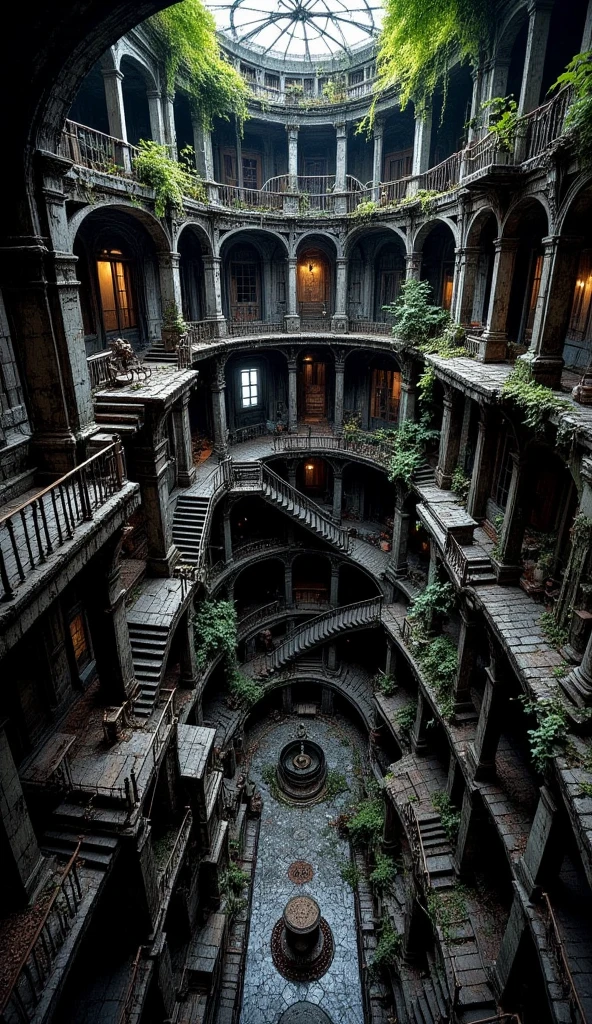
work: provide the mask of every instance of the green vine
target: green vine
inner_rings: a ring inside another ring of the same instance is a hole
[[[235,666],[230,672],[228,678],[229,690],[234,699],[244,708],[250,708],[260,700],[264,692],[262,686],[246,676]]]
[[[402,284],[401,293],[394,303],[383,307],[393,318],[393,332],[397,340],[407,346],[421,346],[441,334],[443,330],[451,325],[451,318],[449,312],[430,302],[431,287],[428,282],[411,279]]]
[[[196,172],[190,169],[187,163],[183,164],[171,159],[167,146],[160,145],[150,140],[141,140],[139,144],[139,154],[133,159],[133,169],[139,181],[155,190],[155,212],[158,217],[163,217],[169,208],[175,212],[182,213],[186,197],[205,203],[207,198],[204,184]]]
[[[436,580],[427,585],[421,593],[413,599],[408,618],[417,621],[426,629],[430,629],[434,615],[445,616],[450,612],[454,604],[455,596],[453,586],[448,582],[442,583]]]
[[[427,445],[439,438],[439,432],[429,427],[427,417],[423,415],[417,423],[407,419],[393,434],[393,453],[389,460],[387,469],[389,481],[403,483],[409,486],[414,475],[424,462]]]
[[[518,360],[509,376],[504,383],[502,389],[502,397],[510,401],[519,408],[523,415],[525,425],[531,428],[537,433],[541,432],[548,416],[555,412],[571,408],[570,404],[561,398],[550,388],[535,381],[532,376],[531,370],[527,362],[523,360]]]
[[[387,674],[380,669],[373,678],[372,683],[373,689],[377,690],[385,696],[390,696],[396,691],[397,687],[395,679],[392,675]]]
[[[440,816],[442,827],[446,834],[449,841],[453,844],[456,842],[460,826],[461,818],[461,813],[452,803],[449,796],[444,792],[440,791],[432,794],[432,803],[434,807],[438,812]]]
[[[567,85],[572,86],[574,99],[569,107],[565,121],[565,128],[574,134],[577,145],[578,156],[585,166],[590,166],[592,162],[592,50],[575,55],[552,88],[553,89]]]
[[[533,700],[523,695],[518,698],[527,714],[532,714],[536,720],[536,727],[526,731],[529,741],[531,757],[536,770],[543,773],[554,756],[566,747],[567,739],[567,716],[565,708],[558,698],[542,698],[538,700]]]
[[[427,895],[427,912],[433,924],[439,928],[445,941],[450,942],[454,926],[459,924],[467,918],[466,888],[457,882],[453,888],[443,891],[431,889]]]
[[[552,611],[546,611],[540,617],[539,624],[542,632],[551,645],[557,649],[561,648],[567,644],[569,639],[569,630],[558,623]]]
[[[396,712],[395,717],[396,722],[402,733],[408,736],[410,734],[414,724],[417,713],[417,703],[413,701],[409,701],[400,709]]]
[[[379,939],[370,966],[370,971],[373,977],[377,977],[384,971],[396,965],[396,959],[401,950],[402,944],[402,936],[397,933],[393,928],[389,920],[385,920],[382,925]]]
[[[452,492],[457,496],[463,505],[466,504],[471,484],[471,478],[465,472],[460,465],[457,465],[452,476],[451,487]]]
[[[434,391],[436,380],[436,375],[433,366],[427,365],[418,380],[417,388],[419,403],[423,410],[432,405],[434,401]]]
[[[507,152],[512,152],[513,150],[518,122],[518,107],[515,98],[511,95],[504,97],[494,97],[481,104],[479,115],[469,121],[467,127],[477,130],[485,128],[496,135],[500,149]]]
[[[219,653],[223,653],[230,662],[234,664],[237,639],[237,620],[235,608],[233,602],[206,600],[200,605],[194,618],[194,642],[198,667],[202,669]]]
[[[378,852],[375,859],[375,866],[369,877],[370,882],[374,893],[378,896],[383,897],[392,893],[394,889],[394,885],[397,874],[397,866],[392,858]]]

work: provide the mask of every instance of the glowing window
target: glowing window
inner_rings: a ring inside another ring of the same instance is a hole
[[[590,324],[590,312],[592,305],[592,251],[588,250],[581,253],[575,286],[568,333],[569,338],[584,339],[588,336]]]
[[[120,250],[114,250],[101,255],[97,262],[98,281],[104,328],[106,332],[119,331],[136,326],[136,317],[132,295],[128,263],[116,258],[121,255]]]
[[[241,400],[242,408],[249,408],[259,404],[259,394],[258,371],[254,369],[241,370]]]
[[[400,372],[375,368],[372,373],[371,406],[371,417],[393,423],[397,421],[399,408],[401,384],[401,377]]]
[[[90,660],[90,655],[87,640],[83,614],[81,611],[75,615],[69,622],[69,629],[74,655],[78,668],[84,667]]]

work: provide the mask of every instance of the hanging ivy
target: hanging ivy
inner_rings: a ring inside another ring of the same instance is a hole
[[[450,67],[459,60],[476,64],[480,54],[491,40],[494,21],[494,0],[385,0],[386,14],[379,46],[377,95],[393,87],[398,89],[402,109],[411,100],[419,112],[426,108],[437,87],[441,87],[446,91]],[[365,129],[372,125],[376,96],[374,104],[364,124]]]
[[[148,23],[154,30],[161,49],[166,68],[167,86],[173,92],[177,74],[181,72],[188,88],[194,109],[205,127],[210,127],[215,116],[227,117],[233,112],[242,124],[247,116],[247,87],[241,76],[222,54],[216,37],[215,20],[199,0],[184,0],[152,16]]]

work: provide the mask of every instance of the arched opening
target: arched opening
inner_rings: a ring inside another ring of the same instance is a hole
[[[565,329],[565,340],[563,350],[563,356],[566,366],[576,369],[586,369],[592,361],[592,187],[586,187],[575,199],[563,225],[560,244],[573,252],[571,281],[561,280],[557,282],[552,299],[560,303],[562,290],[570,285],[570,298]]]
[[[547,216],[542,206],[536,201],[526,200],[513,213],[509,219],[504,231],[504,236],[517,238],[517,245],[508,311],[507,326],[508,339],[523,347],[528,347],[532,336],[532,330],[540,287],[543,263],[543,248],[542,241],[548,230]]]
[[[198,237],[192,229],[188,228],[181,233],[178,245],[178,251],[180,255],[180,269],[182,304],[182,311],[184,319],[189,322],[203,320],[205,311],[204,280],[204,270],[202,256],[202,246]]]
[[[332,469],[325,459],[313,457],[309,457],[298,464],[296,472],[296,485],[299,490],[313,498],[318,503],[329,504],[332,499],[333,479]]]
[[[283,562],[277,559],[269,559],[262,563],[258,563],[243,570],[236,580],[234,587],[234,597],[239,617],[247,610],[267,604],[284,597],[285,570]],[[290,595],[286,595],[286,600],[290,601]]]
[[[317,424],[327,422],[331,399],[329,376],[330,363],[328,353],[324,350],[310,349],[299,357],[298,388],[298,401],[299,419],[308,424]],[[331,374],[331,385],[333,383]]]
[[[105,134],[109,134],[109,123],[105,93],[104,80],[100,64],[98,62],[83,80],[68,114],[68,118],[76,123],[90,127]]]
[[[457,65],[451,72],[445,96],[441,88],[435,92],[432,116],[432,131],[430,153],[430,166],[437,165],[449,156],[460,151],[466,143],[466,125],[470,117],[473,86],[471,73],[467,65]]]
[[[270,429],[274,429],[278,423],[287,424],[287,371],[285,359],[280,353],[269,351],[265,352],[237,354],[229,360],[226,369],[229,430],[235,443],[246,440],[253,435],[253,429],[268,425]]]
[[[465,302],[464,297],[459,317],[461,323],[467,323],[472,327],[480,327],[486,325],[489,309],[495,252],[494,242],[498,235],[497,217],[491,212],[486,213],[475,222],[467,238],[467,249],[478,249],[478,255],[474,271],[474,280],[472,284],[472,294],[470,294],[470,282],[465,281],[465,287],[469,293]]]
[[[331,566],[328,558],[317,555],[301,555],[295,558],[292,566],[293,598],[295,605],[323,608],[328,606],[330,589]]]
[[[398,423],[401,394],[401,373],[395,361],[387,356],[373,359],[370,365],[369,427],[372,430],[388,427],[392,427]]]
[[[389,322],[390,314],[384,307],[393,304],[400,294],[401,285],[405,278],[405,252],[403,240],[392,231],[376,229],[367,231],[357,239],[349,254],[348,267],[347,309],[350,322],[360,322],[363,329],[363,321]]]
[[[252,244],[242,243],[232,247],[229,253],[228,262],[228,291],[230,320],[238,322],[258,321],[262,319],[262,296],[261,261],[259,252]]]
[[[175,94],[173,104],[175,131],[178,153],[180,153],[187,147],[194,147],[194,138],[192,112],[190,100],[187,95],[182,92],[178,91]]]
[[[121,72],[123,73],[122,90],[128,141],[133,145],[137,145],[141,139],[148,140],[153,138],[151,127],[150,111],[147,93],[147,77],[134,60],[124,56],[121,63]]]
[[[223,268],[224,302],[227,316],[232,324],[259,321],[279,321],[286,314],[286,249],[275,236],[265,232],[241,232],[229,239],[222,250]]]
[[[330,278],[330,267],[328,259],[322,249],[310,248],[302,251],[299,255],[297,267],[297,297],[300,316],[306,319],[321,319],[329,314]]]
[[[430,285],[434,303],[445,309],[451,309],[454,275],[454,257],[455,241],[452,231],[449,226],[443,223],[438,223],[429,230],[423,243],[422,252],[421,281],[427,281]]]

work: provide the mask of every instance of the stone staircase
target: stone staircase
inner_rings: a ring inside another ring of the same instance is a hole
[[[143,355],[143,361],[153,364],[167,364],[177,366],[178,360],[177,352],[173,351],[167,351],[162,340],[158,340],[153,342]]]
[[[423,462],[413,475],[413,483],[418,487],[422,487],[435,484],[435,473],[433,469],[425,459]]]
[[[133,659],[135,678],[140,687],[139,693],[132,704],[135,717],[149,717],[153,710],[158,694],[165,661],[169,631],[168,627],[130,622],[128,626]]]
[[[341,632],[370,627],[380,623],[382,598],[378,597],[325,612],[319,615],[293,630],[268,658],[268,666],[276,670],[298,657],[315,646],[337,637]]]
[[[289,484],[267,467],[261,466],[261,492],[264,499],[287,513],[308,529],[341,551],[346,552],[351,549],[351,541],[347,530],[335,524],[318,505]]]
[[[131,436],[137,433],[143,426],[143,407],[137,404],[118,400],[116,396],[95,396],[94,401],[94,419],[106,433],[116,433],[122,436]]]
[[[182,556],[183,561],[193,564],[198,564],[201,543],[209,505],[209,498],[186,494],[178,498],[173,519],[173,528],[172,533],[173,541]]]
[[[86,866],[107,872],[118,845],[118,841],[116,837],[101,835],[82,836],[80,856]],[[67,831],[47,830],[42,837],[40,845],[44,853],[51,854],[68,861],[74,853],[79,841],[80,836]]]
[[[448,1009],[449,997],[445,982],[437,968],[434,964],[430,963],[430,977],[412,977],[408,973],[403,989],[406,997],[405,1001],[409,1024],[448,1024],[450,1017]]]
[[[420,837],[424,852],[431,885],[433,889],[441,889],[448,888],[454,884],[456,878],[451,853],[450,843],[441,823],[440,817],[436,812],[418,811],[416,815]]]

